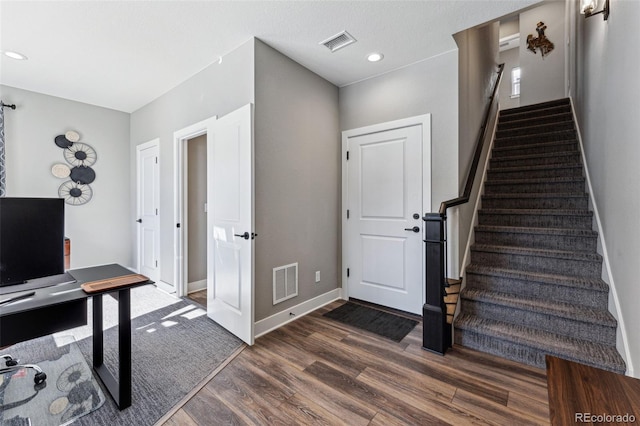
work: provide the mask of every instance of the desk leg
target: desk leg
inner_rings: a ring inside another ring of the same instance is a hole
[[[93,364],[94,368],[104,365],[103,364],[103,304],[102,295],[96,295],[92,297],[93,301]]]
[[[104,364],[103,321],[103,314],[102,295],[93,295],[93,364],[94,370],[113,398],[120,410],[131,406],[131,381],[132,377],[131,356],[131,327],[130,304],[130,289],[123,289],[118,291],[118,313],[119,317],[118,332],[118,361],[119,381],[116,381]]]
[[[120,399],[119,404],[120,409],[131,406],[131,381],[132,377],[131,356],[131,324],[130,301],[130,288],[120,290],[118,295],[119,299],[118,307],[119,311],[119,388]]]

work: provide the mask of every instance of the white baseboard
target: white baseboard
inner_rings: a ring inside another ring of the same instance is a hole
[[[334,301],[342,298],[341,292],[342,288],[337,288],[328,292],[301,303],[283,311],[270,316],[262,320],[255,322],[254,329],[255,339],[270,332],[311,312]]]
[[[204,290],[207,288],[207,280],[205,279],[203,280],[193,282],[189,282],[187,286],[188,290],[187,292],[188,294],[199,291]]]

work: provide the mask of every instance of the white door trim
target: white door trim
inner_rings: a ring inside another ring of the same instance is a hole
[[[157,148],[158,167],[159,167],[160,149],[160,139],[157,138],[150,141],[140,144],[136,146],[136,217],[137,219],[141,218],[140,192],[142,175],[141,176],[140,158],[141,152],[150,148]],[[140,226],[136,226],[137,238],[137,249],[136,253],[137,261],[137,265],[136,265],[138,273],[141,273],[142,266],[140,253],[141,249],[141,231]],[[161,238],[160,226],[161,220],[161,213],[158,209],[158,244],[158,251],[161,246],[160,238]],[[159,252],[157,261],[158,263],[158,276],[156,281],[156,285],[160,285],[160,278],[161,264],[160,253]],[[160,185],[159,172],[157,186],[159,199]]]
[[[348,138],[418,125],[422,127],[422,165],[423,169],[422,178],[422,213],[431,212],[431,113],[417,116],[372,125],[348,130],[342,132],[342,209],[341,213],[342,219],[342,297],[345,301],[349,299],[349,291],[347,269],[349,264],[348,251],[349,243],[347,229],[348,224],[346,210],[348,203],[348,179],[347,158]],[[425,261],[422,265],[423,299],[422,304],[426,302],[424,290],[426,273]],[[424,258],[424,245],[422,245],[422,258]]]
[[[206,134],[210,120],[216,120],[218,115],[193,124],[174,132],[174,231],[174,279],[176,294],[177,298],[187,296],[188,292],[187,286],[188,282],[187,276],[188,268],[186,263],[188,260],[188,224],[184,219],[188,217],[187,206],[186,178],[188,165],[186,152],[188,140]]]

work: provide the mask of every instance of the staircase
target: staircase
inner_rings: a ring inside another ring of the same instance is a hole
[[[616,321],[608,311],[608,285],[601,280],[602,258],[596,253],[597,233],[592,230],[592,212],[588,210],[588,198],[570,102],[564,99],[500,112],[496,136],[475,233],[475,242],[471,249],[471,262],[466,269],[466,286],[460,295],[462,311],[455,321],[455,343],[528,364],[544,368],[546,353],[613,372],[624,373],[627,367],[616,349]]]

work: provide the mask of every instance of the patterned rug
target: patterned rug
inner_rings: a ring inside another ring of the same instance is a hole
[[[3,350],[2,354],[9,354],[27,364],[37,364],[48,377],[43,385],[35,385],[34,378],[36,372],[32,369],[21,369],[0,375],[0,425],[37,425],[54,426],[67,424],[101,407],[105,401],[105,396],[100,388],[76,343],[71,339],[67,339],[67,343],[59,347],[51,336],[41,338],[17,344]]]

